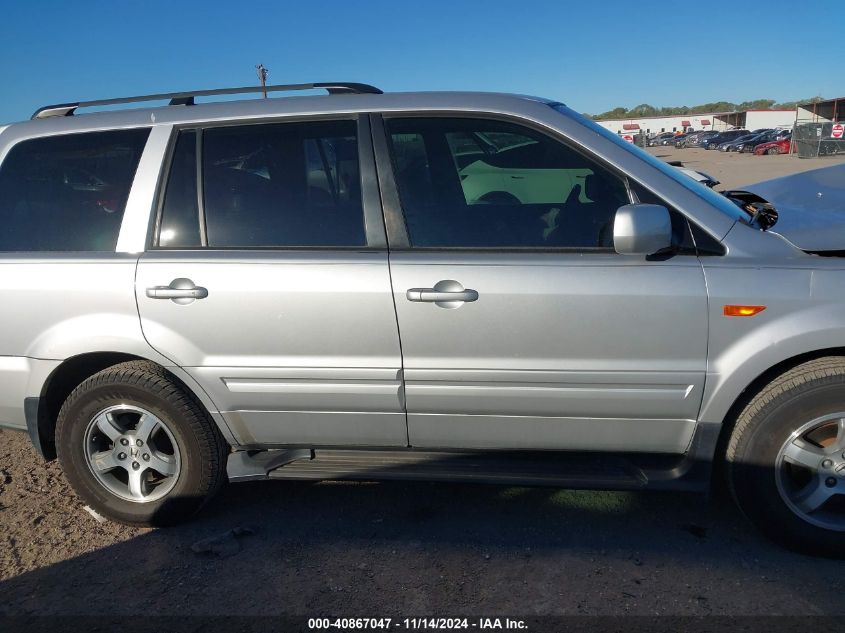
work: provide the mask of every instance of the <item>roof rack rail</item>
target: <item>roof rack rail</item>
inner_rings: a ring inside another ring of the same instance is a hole
[[[32,115],[31,119],[40,119],[58,116],[71,116],[78,108],[103,106],[150,101],[170,100],[169,105],[194,105],[196,97],[236,94],[243,94],[269,92],[292,91],[319,89],[325,89],[330,94],[382,94],[381,90],[368,84],[349,82],[326,82],[322,83],[314,83],[261,86],[254,86],[157,94],[49,105],[40,108]]]

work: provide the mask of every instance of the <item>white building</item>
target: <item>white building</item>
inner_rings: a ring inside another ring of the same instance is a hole
[[[602,120],[596,122],[617,134],[635,134],[639,133],[652,134],[664,132],[678,132],[708,130],[720,131],[737,128],[742,128],[752,130],[762,128],[793,127],[797,110],[792,110],[755,110],[687,115],[657,116]]]
[[[682,132],[691,129],[695,130],[728,129],[723,127],[713,126],[721,122],[715,120],[715,114],[698,114],[696,115],[680,115],[643,117],[620,119],[612,119],[597,121],[597,123],[616,133],[627,134],[625,133],[635,134],[639,133],[652,134],[664,132]]]
[[[796,109],[787,109],[785,110],[750,110],[728,113],[722,113],[714,115],[716,120],[724,123],[728,129],[735,128],[742,128],[750,130],[765,128],[792,128],[796,118]]]

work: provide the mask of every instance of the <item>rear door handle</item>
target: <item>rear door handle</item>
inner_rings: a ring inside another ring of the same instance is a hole
[[[209,293],[207,289],[203,287],[197,286],[189,279],[183,278],[177,278],[172,281],[169,286],[160,286],[150,287],[146,289],[146,296],[155,299],[168,299],[172,300],[176,303],[184,305],[192,302],[197,299],[202,299],[207,297]]]
[[[406,296],[409,301],[416,302],[429,302],[434,303],[440,307],[449,308],[453,308],[460,307],[463,303],[476,301],[479,297],[479,293],[473,289],[465,289],[459,282],[452,280],[441,280],[432,288],[411,288],[406,291]]]
[[[451,301],[472,302],[477,300],[479,296],[477,291],[470,289],[459,291],[446,292],[438,291],[433,288],[412,288],[407,291],[407,297],[409,301],[416,302],[444,302]]]

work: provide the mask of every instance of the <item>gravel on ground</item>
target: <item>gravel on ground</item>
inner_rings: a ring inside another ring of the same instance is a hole
[[[605,492],[421,483],[336,483],[260,482],[231,484],[191,523],[167,529],[141,529],[100,522],[86,512],[55,463],[43,464],[23,433],[0,430],[0,615],[91,615],[107,603],[109,616],[154,612],[160,615],[388,615],[392,614],[655,615],[843,614],[845,609],[838,583],[841,562],[801,556],[779,548],[757,533],[729,502],[692,494]],[[216,554],[207,543],[236,537]]]

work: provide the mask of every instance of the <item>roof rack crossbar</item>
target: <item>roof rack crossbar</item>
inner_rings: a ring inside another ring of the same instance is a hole
[[[326,82],[322,83],[284,84],[263,87],[259,86],[252,86],[170,93],[166,93],[59,104],[50,105],[40,108],[32,115],[31,119],[39,119],[57,116],[71,116],[79,108],[105,106],[140,102],[169,100],[169,105],[194,105],[196,97],[256,93],[269,92],[294,91],[318,89],[325,89],[330,94],[382,94],[381,90],[368,84],[349,82]]]

